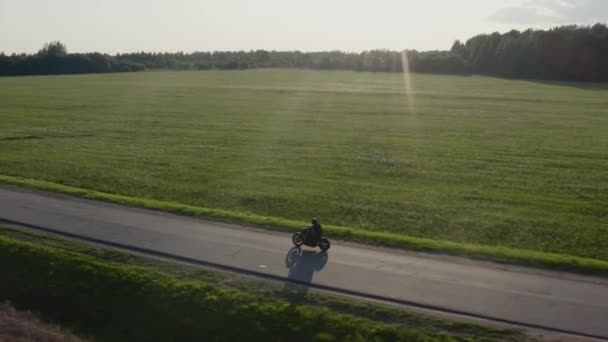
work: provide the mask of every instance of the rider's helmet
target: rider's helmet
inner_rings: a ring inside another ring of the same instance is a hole
[[[311,222],[313,226],[314,225],[315,226],[319,224],[318,219],[316,218],[312,218]]]

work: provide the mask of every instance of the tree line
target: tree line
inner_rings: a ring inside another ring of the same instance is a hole
[[[143,65],[121,61],[107,54],[95,53],[75,53],[69,54],[65,45],[60,42],[47,43],[37,54],[15,54],[8,56],[4,54],[0,54],[0,76],[14,76],[37,75],[62,74],[99,73],[140,71],[146,69]]]
[[[521,32],[514,30],[504,34],[495,33],[488,35],[479,35],[469,39],[465,44],[456,41],[449,52],[460,57],[466,62],[467,72],[477,74],[516,78],[586,81],[608,81],[608,27],[603,24],[597,24],[593,26],[563,26],[554,28],[550,30],[528,30]]]
[[[314,52],[257,50],[253,51],[226,51],[183,53],[130,53],[111,56],[97,53],[81,54],[68,54],[65,46],[57,42],[48,44],[35,55],[0,55],[0,75],[19,75],[73,73],[118,72],[162,69],[177,70],[239,69],[260,68],[304,68],[326,70],[347,70],[377,72],[403,72],[404,57],[411,72],[449,74],[476,74],[515,78],[585,81],[608,81],[608,27],[602,23],[591,26],[562,26],[547,30],[527,30],[522,32],[515,30],[502,34],[498,33],[477,35],[464,42],[456,41],[450,50],[421,52],[413,50],[405,52],[385,50],[374,50],[357,53],[338,51]]]

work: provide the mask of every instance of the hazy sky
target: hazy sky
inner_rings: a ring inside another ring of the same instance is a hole
[[[97,51],[110,53],[136,51],[190,51],[267,49],[304,51],[337,49],[355,51],[378,48],[427,50],[432,49],[449,49],[455,39],[465,40],[474,34],[512,29],[543,28],[564,24],[586,24],[608,21],[608,0],[350,0],[154,0],[0,0],[0,52],[36,52],[45,41],[62,40],[72,52]]]

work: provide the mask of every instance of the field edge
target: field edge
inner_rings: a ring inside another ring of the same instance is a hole
[[[325,232],[333,238],[372,245],[465,257],[473,259],[577,273],[608,276],[608,261],[580,257],[569,255],[518,249],[500,246],[482,245],[415,237],[378,231],[369,231],[358,228],[328,225],[324,225]],[[280,218],[264,216],[252,213],[209,208],[180,203],[133,197],[64,185],[47,181],[0,174],[0,183],[39,190],[61,193],[87,199],[104,201],[119,204],[215,220],[232,223],[250,224],[256,227],[285,232],[293,231],[304,226],[303,222]]]

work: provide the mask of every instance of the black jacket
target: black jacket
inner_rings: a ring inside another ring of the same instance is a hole
[[[321,224],[314,224],[316,225],[312,225],[308,226],[308,229],[314,234],[318,237],[320,238],[322,236],[323,232]]]

